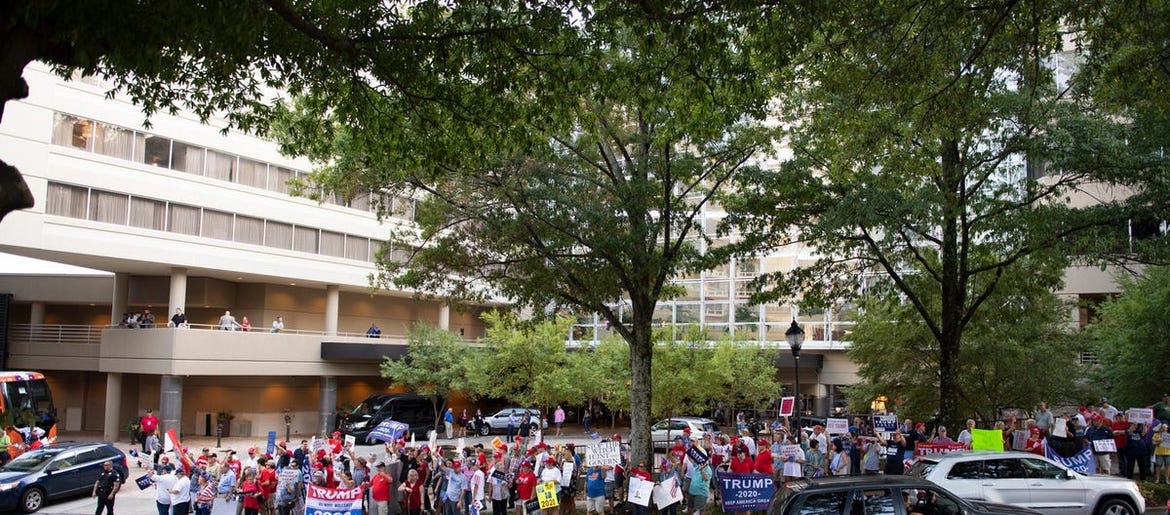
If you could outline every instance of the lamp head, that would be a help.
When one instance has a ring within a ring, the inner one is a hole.
[[[804,330],[799,326],[795,320],[793,320],[790,326],[785,333],[786,339],[794,354],[799,352],[803,343],[805,334]]]

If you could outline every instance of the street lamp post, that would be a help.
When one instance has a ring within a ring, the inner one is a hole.
[[[794,411],[796,415],[795,426],[796,431],[801,431],[800,418],[800,394],[799,371],[799,361],[801,348],[804,340],[805,333],[802,328],[798,325],[794,318],[792,322],[785,334],[786,340],[790,346],[794,360],[795,385],[794,386],[795,396]]]

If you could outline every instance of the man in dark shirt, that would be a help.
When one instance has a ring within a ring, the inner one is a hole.
[[[119,470],[114,469],[111,461],[107,461],[103,463],[103,469],[95,483],[93,489],[93,495],[97,497],[97,507],[94,515],[101,515],[103,508],[105,508],[107,515],[113,515],[115,496],[125,479]]]

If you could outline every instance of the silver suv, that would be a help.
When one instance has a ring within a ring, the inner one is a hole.
[[[958,452],[923,457],[909,470],[908,475],[924,478],[968,500],[994,502],[1026,507],[1052,515],[1141,515],[1145,509],[1145,501],[1133,480],[1103,475],[1084,475],[1044,457],[1025,452]]]

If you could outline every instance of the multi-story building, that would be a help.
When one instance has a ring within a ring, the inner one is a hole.
[[[108,439],[147,408],[161,409],[164,426],[202,435],[211,432],[217,412],[233,411],[233,431],[259,434],[282,426],[286,409],[294,414],[293,431],[307,434],[328,426],[335,409],[386,388],[377,367],[383,355],[401,355],[411,325],[423,322],[457,331],[469,339],[482,335],[481,308],[459,309],[403,291],[371,290],[375,256],[393,226],[412,222],[413,201],[402,198],[385,199],[392,216],[379,223],[368,196],[319,202],[289,195],[287,181],[308,171],[309,163],[280,155],[269,141],[203,124],[191,116],[154,115],[148,127],[139,108],[121,99],[105,99],[105,86],[90,80],[64,81],[36,63],[25,71],[32,96],[6,106],[0,137],[6,160],[21,169],[37,201],[35,208],[10,214],[0,225],[0,251],[109,272],[90,275],[0,274],[0,293],[9,293],[6,368],[39,370],[49,377],[66,430],[102,430]],[[664,324],[701,324],[714,335],[728,334],[738,341],[776,349],[781,380],[792,384],[794,360],[783,342],[788,323],[797,318],[808,334],[800,365],[802,404],[807,411],[825,415],[843,400],[836,387],[856,382],[856,368],[845,355],[850,309],[798,312],[788,304],[750,305],[748,282],[759,273],[790,269],[813,258],[797,247],[777,255],[736,261],[678,279],[686,294],[659,305],[657,319]],[[587,315],[567,338],[571,343],[599,339],[607,333],[604,321]],[[152,311],[157,325],[151,330],[116,328],[126,312]],[[214,330],[226,311],[252,322],[251,332]],[[184,309],[191,328],[166,327],[175,310]],[[711,205],[703,227],[712,232],[723,212]],[[364,337],[371,322],[381,326],[381,340]],[[283,318],[284,331],[269,331],[276,317]]]

